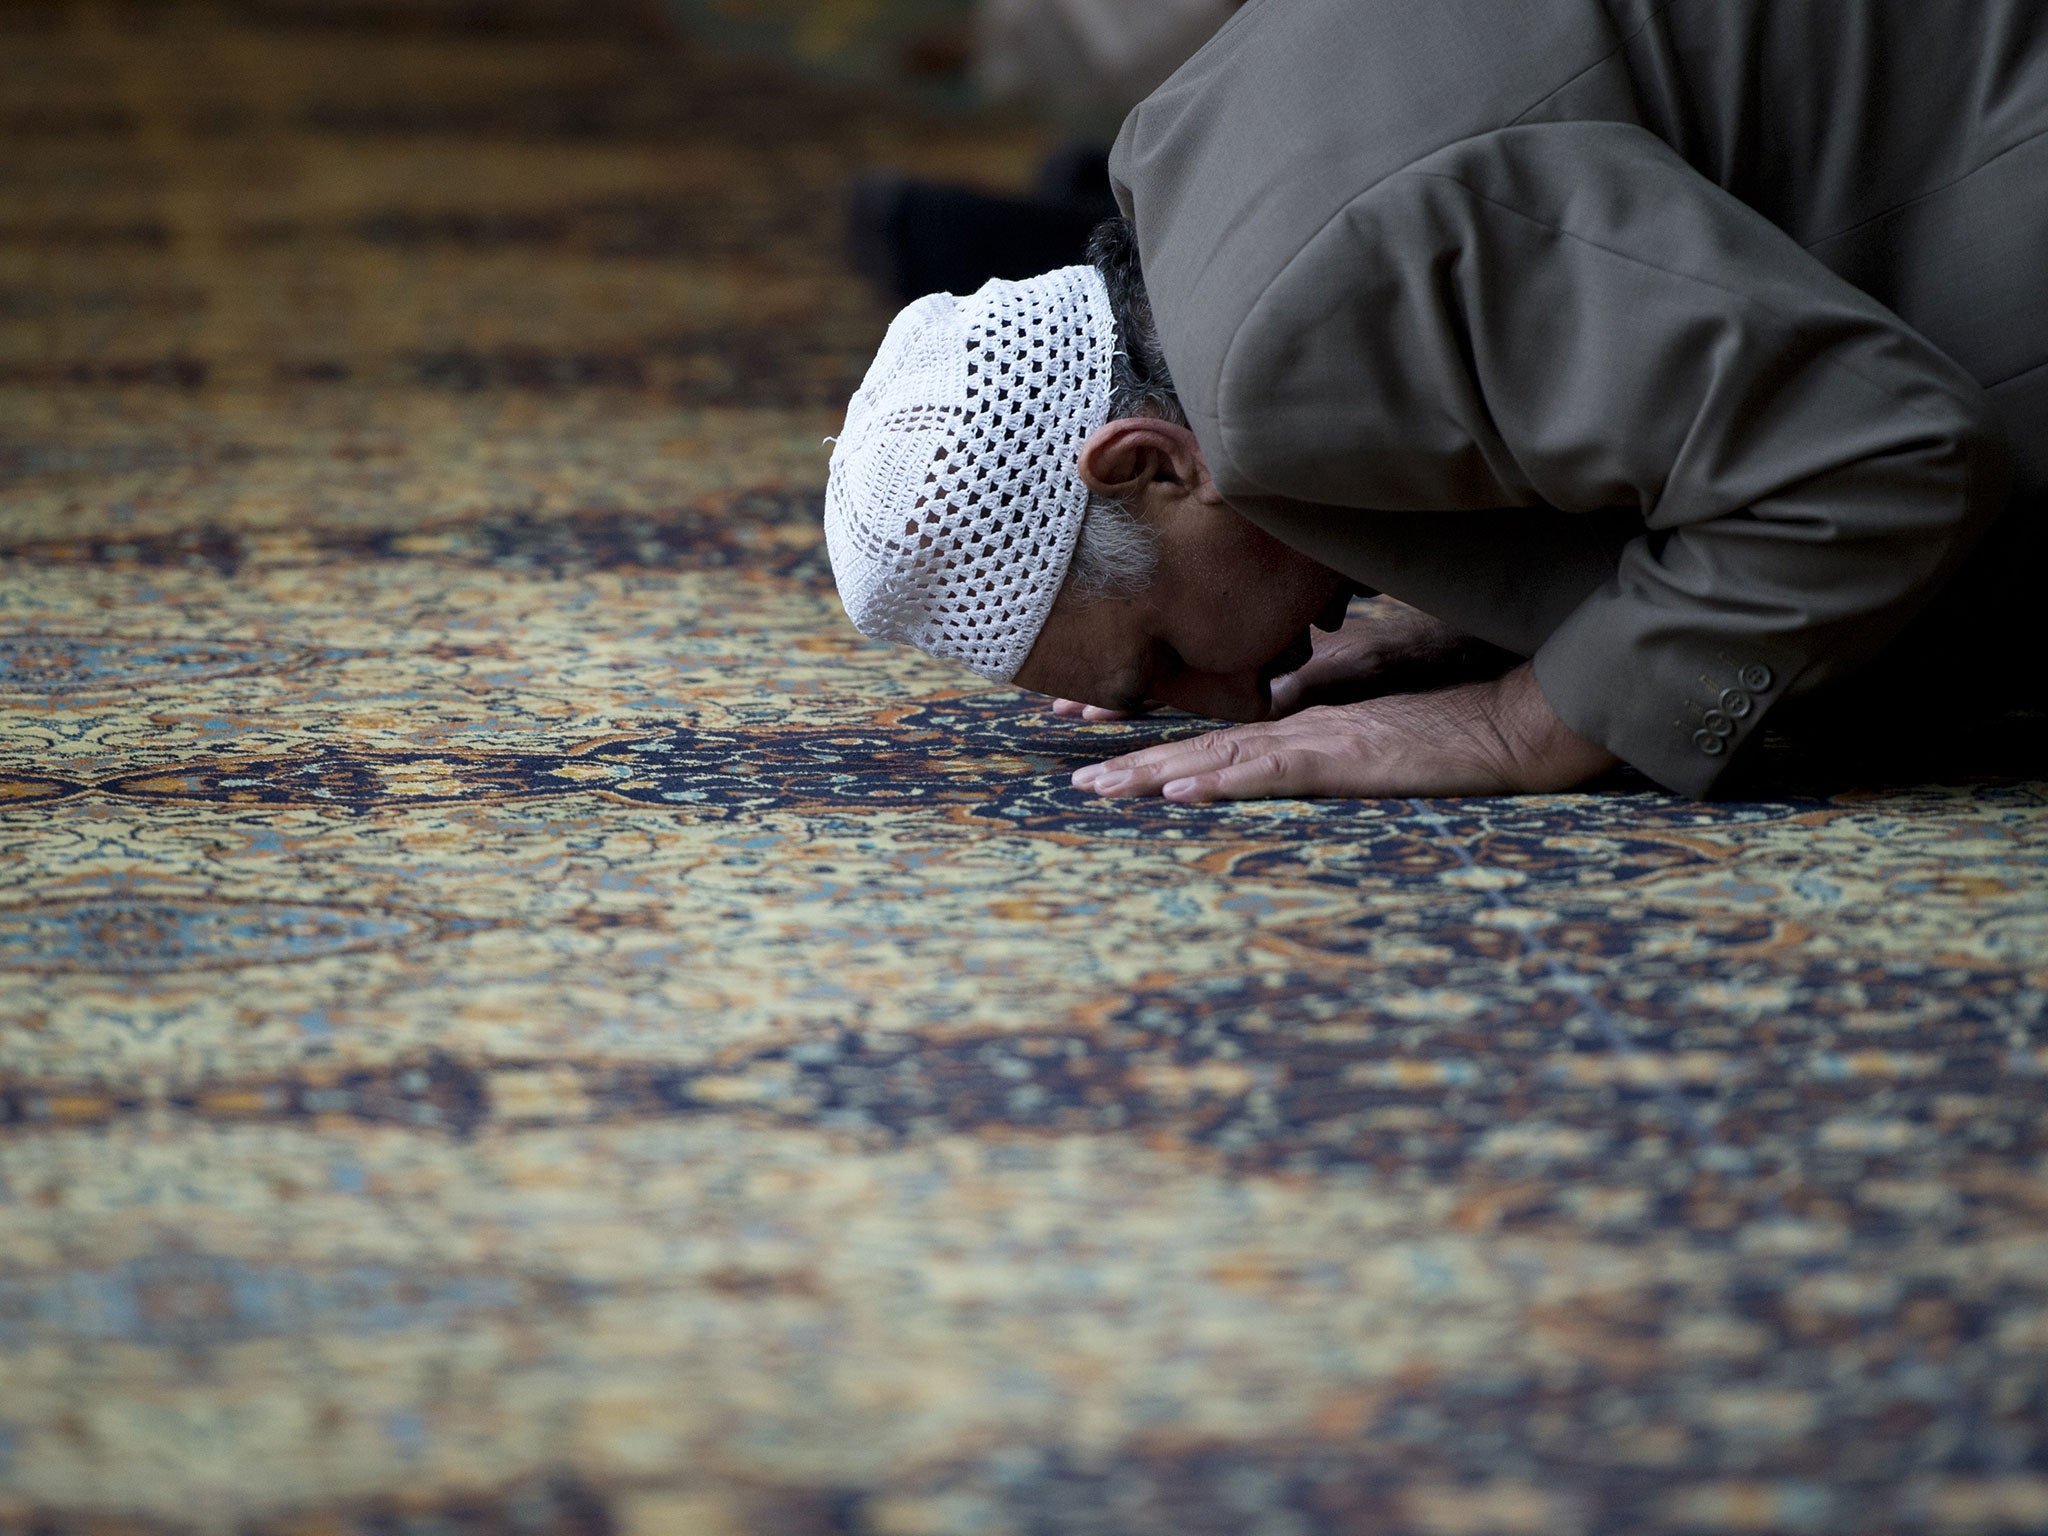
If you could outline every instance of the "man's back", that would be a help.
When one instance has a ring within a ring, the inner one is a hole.
[[[1896,310],[1988,386],[2048,361],[2048,282],[2035,282],[2035,314],[1988,310],[1982,295],[2025,287],[1984,279],[2010,263],[2048,272],[2048,226],[2026,214],[2048,182],[2048,0],[1257,0],[1129,119],[1113,169],[1136,219],[1169,350],[1250,307],[1306,237],[1369,187],[1459,141],[1520,124],[1617,121],[1647,128],[1704,177],[1763,214],[1827,266]]]
[[[1313,558],[1533,660],[1546,697],[1569,726],[1671,784],[1699,791],[1760,724],[1769,706],[1843,676],[1895,639],[2007,505],[2009,467],[2023,500],[2048,499],[2048,0],[1256,0],[1128,119],[1111,163],[1119,197],[1135,224],[1163,351],[1218,486],[1242,514]],[[1582,514],[1626,508],[1633,536]],[[1731,737],[1713,700],[1745,698]],[[1770,678],[1767,698],[1733,686],[1737,677]]]

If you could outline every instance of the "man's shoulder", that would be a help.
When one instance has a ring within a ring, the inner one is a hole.
[[[1620,44],[1638,11],[1646,15],[1668,0],[1264,0],[1252,0],[1234,21],[1128,118],[1112,158],[1112,178],[1137,227],[1149,292],[1175,379],[1196,415],[1215,408],[1213,385],[1231,338],[1288,263],[1340,212],[1381,183],[1453,143],[1506,126]]]

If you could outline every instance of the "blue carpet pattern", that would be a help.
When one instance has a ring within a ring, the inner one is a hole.
[[[1083,727],[846,627],[817,531],[827,434],[889,317],[840,267],[837,200],[864,164],[1021,181],[1041,146],[1021,128],[948,117],[674,41],[654,5],[448,0],[21,1],[0,19],[0,1534],[47,1536],[1668,1536],[1702,1532],[2011,1533],[2048,1531],[2048,782],[1985,758],[1901,774],[1825,769],[1781,746],[1742,799],[1695,806],[1625,776],[1583,794],[1515,800],[1183,806],[1094,803],[1068,787],[1072,767],[1189,723]]]

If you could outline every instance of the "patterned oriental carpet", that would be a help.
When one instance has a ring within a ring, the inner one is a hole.
[[[1019,127],[950,118],[663,40],[650,7],[459,0],[10,4],[0,37],[0,1532],[113,1536],[885,1536],[2041,1532],[2048,1519],[2048,785],[2007,774],[1693,806],[1629,781],[1554,799],[1193,808],[1094,804],[1065,787],[1070,767],[1172,726],[1078,728],[957,671],[861,642],[839,615],[819,542],[822,447],[888,316],[838,265],[837,203],[863,164],[1021,181],[1041,145]]]

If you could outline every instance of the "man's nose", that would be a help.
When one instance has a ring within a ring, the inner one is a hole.
[[[1254,668],[1225,673],[1190,670],[1181,671],[1157,684],[1155,702],[1201,717],[1243,723],[1262,721],[1269,717],[1271,705],[1270,689]]]

